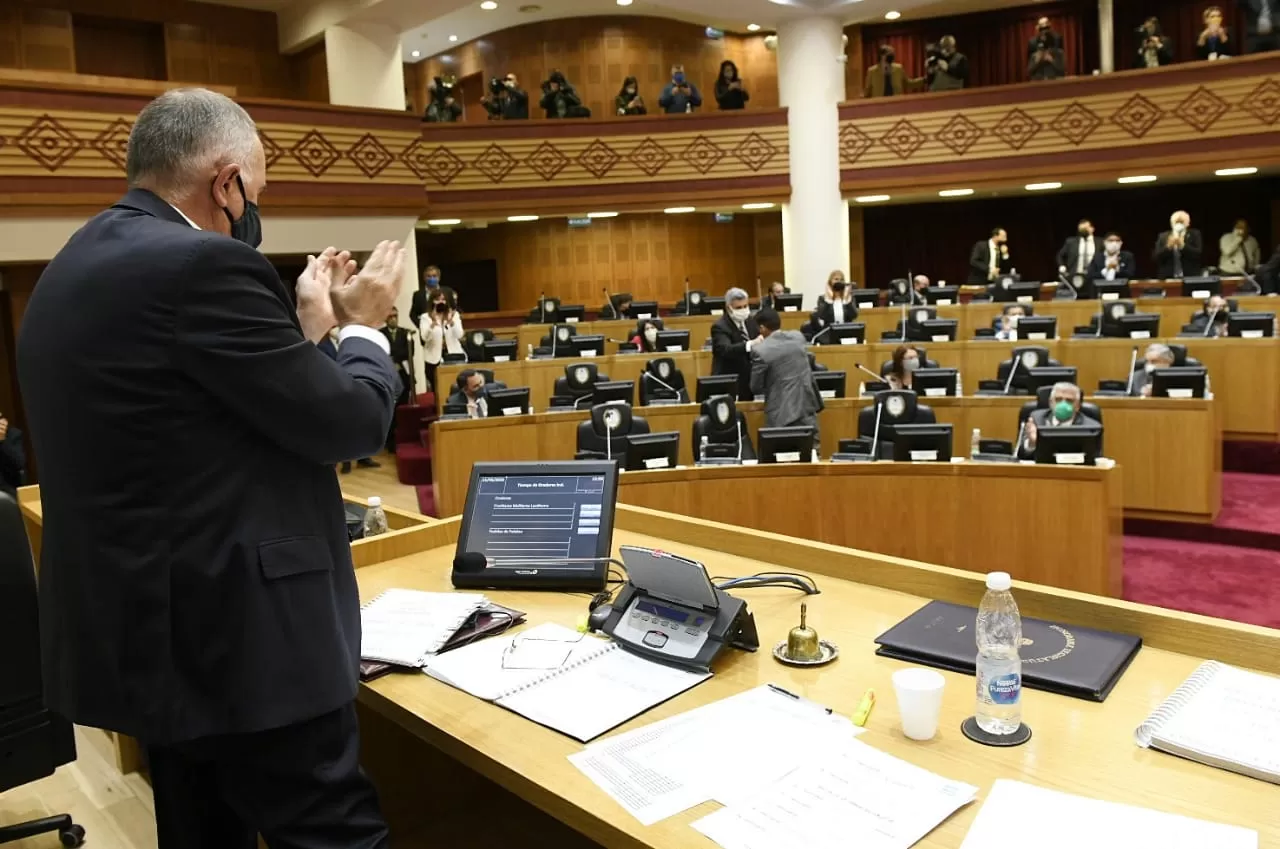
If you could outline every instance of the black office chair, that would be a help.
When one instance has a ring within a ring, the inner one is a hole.
[[[912,282],[905,278],[896,278],[889,281],[887,289],[889,293],[886,304],[890,306],[899,306],[903,303],[911,303],[913,299],[912,296]]]
[[[1182,326],[1181,333],[1190,335],[1193,334],[1200,335],[1203,331],[1203,327],[1197,329],[1195,325],[1199,320],[1207,318],[1207,311],[1203,308],[1193,314],[1190,321]],[[1239,311],[1239,307],[1238,300],[1234,298],[1226,298],[1228,313],[1234,313]]]
[[[1038,389],[1036,401],[1025,402],[1019,411],[1018,423],[1020,431],[1024,422],[1030,417],[1031,413],[1038,409],[1048,409],[1053,387],[1049,386],[1043,386]],[[1103,414],[1101,409],[1097,404],[1083,399],[1080,408],[1080,412],[1087,417],[1103,425]],[[1103,453],[1102,437],[1100,434],[1098,445],[1099,454]]]
[[[1002,391],[1007,381],[1014,362],[1018,362],[1019,366],[1010,385],[1011,391],[1015,393],[1029,393],[1027,369],[1042,367],[1060,367],[1061,363],[1050,356],[1048,347],[1042,346],[1017,346],[1011,352],[1011,358],[1000,363],[997,370],[996,387],[992,383],[989,387]],[[980,389],[988,389],[988,386],[981,386]]]
[[[650,434],[649,423],[643,418],[634,416],[631,405],[619,402],[611,402],[592,406],[590,419],[579,424],[577,432],[577,452],[574,459],[613,459],[624,462],[630,434]]]
[[[39,621],[35,571],[30,548],[17,503],[7,493],[0,493],[0,650],[4,657],[0,679],[0,793],[53,774],[56,768],[77,759],[72,723],[48,710],[43,703]],[[63,846],[76,847],[83,844],[86,831],[65,813],[20,823],[0,826],[0,844],[56,831]]]
[[[708,293],[704,290],[697,289],[689,291],[687,299],[683,297],[676,303],[674,313],[680,315],[702,315],[707,314],[704,302]]]
[[[701,458],[704,437],[706,437],[708,449],[707,456],[725,457],[729,456],[738,457],[745,460],[757,459],[744,414],[736,409],[736,399],[728,394],[710,397],[703,402],[700,414],[694,421],[692,428],[693,446],[695,461]]]
[[[816,356],[812,351],[807,353],[811,372],[824,372],[829,370],[829,367],[824,364],[820,363],[816,360]]]
[[[597,364],[588,362],[577,362],[565,366],[565,376],[556,379],[550,406],[556,407],[567,406],[579,406],[582,399],[591,397],[595,384],[608,381],[608,375],[599,372]]]
[[[539,301],[530,312],[526,319],[526,323],[556,323],[559,319],[561,300],[557,297],[539,298]]]
[[[641,406],[647,406],[656,401],[671,403],[688,403],[689,399],[685,380],[683,375],[671,357],[661,357],[648,360],[639,380],[639,397]]]
[[[572,343],[572,339],[577,335],[576,328],[573,324],[555,324],[549,333],[541,338],[539,345],[549,356],[553,350],[556,357],[577,357],[577,350]],[[553,335],[555,342],[553,346]]]
[[[858,436],[864,438],[875,438],[876,432],[877,408],[881,408],[877,456],[883,459],[891,459],[893,455],[893,443],[894,427],[899,424],[936,424],[936,416],[931,407],[919,403],[915,392],[908,390],[883,390],[873,396],[873,404],[860,410],[858,418]]]
[[[467,331],[463,341],[463,349],[469,362],[484,362],[484,342],[495,340],[493,330],[483,328]]]

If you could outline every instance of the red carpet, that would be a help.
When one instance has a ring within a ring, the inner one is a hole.
[[[1276,551],[1144,537],[1126,536],[1124,541],[1125,575],[1123,596],[1126,600],[1280,629],[1280,554]]]
[[[1212,525],[1146,520],[1125,520],[1125,534],[1280,551],[1280,475],[1224,472],[1222,484],[1222,507],[1218,518]]]
[[[1280,475],[1280,443],[1268,442],[1252,442],[1231,440],[1223,442],[1223,470],[1228,471]]]

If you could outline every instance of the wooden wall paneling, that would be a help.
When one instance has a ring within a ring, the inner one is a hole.
[[[40,70],[76,72],[74,43],[71,14],[61,10],[26,6],[20,10],[21,67]]]
[[[754,231],[753,241],[756,272],[767,286],[776,280],[785,282],[785,272],[783,260],[781,213],[764,213],[750,216]]]
[[[211,49],[207,32],[204,27],[191,24],[167,23],[165,27],[165,44],[167,77],[171,80],[198,82],[207,80],[212,81],[214,76]]]
[[[0,67],[12,68],[21,67],[21,38],[20,11],[17,7],[0,5]]]
[[[164,30],[161,24],[105,17],[75,14],[72,18],[76,73],[82,74],[152,80],[166,79]]]
[[[321,38],[316,44],[286,58],[291,66],[295,98],[329,104],[329,91],[327,67],[327,56],[324,42]],[[406,90],[411,93],[413,89],[408,82],[410,78],[406,75]],[[407,72],[416,66],[406,64],[405,68]]]

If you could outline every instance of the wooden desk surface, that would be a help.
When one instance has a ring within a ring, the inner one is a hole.
[[[1218,401],[1162,399],[1096,398],[1104,414],[1105,451],[1125,469],[1121,505],[1134,516],[1211,523],[1221,505],[1221,428]],[[574,457],[578,424],[589,417],[585,410],[476,420],[436,421],[431,427],[436,502],[442,516],[455,515],[461,511],[474,461],[563,460]],[[953,456],[968,456],[972,430],[979,427],[984,437],[1014,440],[1018,432],[1018,412],[1028,397],[982,397],[974,398],[925,398],[940,422],[953,424]],[[835,453],[840,438],[857,436],[859,411],[873,403],[867,398],[830,399],[819,419],[822,458]],[[693,465],[692,425],[700,410],[697,404],[636,408],[636,414],[645,417],[652,432],[676,431],[681,434],[679,462]],[[741,404],[753,443],[765,419],[761,402]],[[806,502],[816,510],[817,502]]]
[[[778,665],[765,650],[752,654],[729,650],[716,665],[714,678],[620,728],[633,729],[771,681],[850,715],[865,689],[874,687],[879,697],[862,741],[922,767],[980,787],[979,798],[916,845],[930,849],[957,848],[996,778],[1012,778],[1073,793],[1259,829],[1263,849],[1280,848],[1276,786],[1135,746],[1133,729],[1207,657],[1280,674],[1280,632],[1019,583],[1013,591],[1025,615],[1140,634],[1147,643],[1105,703],[1098,704],[1031,690],[1024,693],[1024,719],[1035,731],[1030,743],[1013,749],[985,748],[964,740],[958,726],[973,710],[973,677],[948,672],[939,736],[927,743],[909,742],[901,732],[889,677],[903,663],[874,656],[873,638],[933,598],[975,605],[982,594],[981,576],[621,506],[614,543],[656,546],[702,560],[715,575],[740,575],[778,568],[816,574],[823,593],[808,598],[811,625],[842,648],[841,659],[825,669],[797,670]],[[369,750],[383,721],[415,736],[424,752],[438,749],[608,849],[709,849],[714,845],[688,825],[717,807],[711,802],[648,827],[640,825],[567,761],[579,743],[420,674],[393,674],[360,688],[367,757],[411,765],[419,763],[412,749],[403,745],[381,753]],[[362,598],[368,599],[391,586],[447,591],[457,520],[434,527],[440,548],[358,570]],[[794,590],[742,590],[756,618],[763,646],[772,646],[797,622],[800,597]],[[492,592],[494,600],[527,611],[530,625],[550,621],[572,626],[586,610],[583,595]],[[397,786],[379,787],[385,800],[397,795]],[[417,778],[418,769],[405,766],[397,774]],[[467,813],[473,826],[480,807]],[[414,795],[405,800],[411,815]]]

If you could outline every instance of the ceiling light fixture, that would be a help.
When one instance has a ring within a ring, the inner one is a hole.
[[[960,197],[974,194],[974,190],[970,188],[958,188],[956,189],[952,189],[942,190],[937,193],[941,197]]]
[[[1129,176],[1118,178],[1117,182],[1120,184],[1129,184],[1148,183],[1157,181],[1157,176],[1153,175],[1138,175],[1134,176]]]
[[[493,0],[484,0],[480,5],[480,9],[488,11],[495,10],[498,8],[498,4]]]
[[[461,219],[453,218],[447,218],[443,219],[430,219],[426,222],[431,226],[449,226],[461,224]]]
[[[451,42],[456,42],[458,41],[458,37],[456,34],[452,34],[448,36],[448,40]]]
[[[417,58],[421,56],[421,51],[415,50],[410,53],[413,58]]]
[[[535,215],[513,215],[507,217],[507,221],[515,223],[536,221],[539,220],[539,216]]]
[[[1234,168],[1227,168],[1219,169],[1214,172],[1216,176],[1239,176],[1256,174],[1260,170],[1256,167],[1236,167]]]
[[[1062,182],[1051,181],[1049,182],[1043,182],[1026,184],[1024,188],[1028,191],[1042,191],[1058,189],[1062,187]]]
[[[855,197],[855,201],[859,203],[876,203],[890,200],[891,196],[887,194],[876,194],[874,195],[859,196]]]
[[[617,5],[622,6],[630,6],[634,0],[616,0]]]
[[[770,202],[756,202],[754,203],[746,203],[742,204],[742,210],[761,210],[774,208],[777,204]]]
[[[761,27],[759,24],[751,23],[745,28],[750,32],[755,32],[760,31]]]
[[[901,16],[901,12],[894,10],[892,10],[885,13],[885,19],[891,21],[898,20]]]
[[[680,206],[678,207],[674,207],[666,208],[662,211],[667,214],[681,214],[694,212],[696,208],[691,206]]]
[[[620,213],[613,211],[603,211],[601,212],[588,212],[587,217],[592,219],[603,218],[610,218],[617,217]]]

